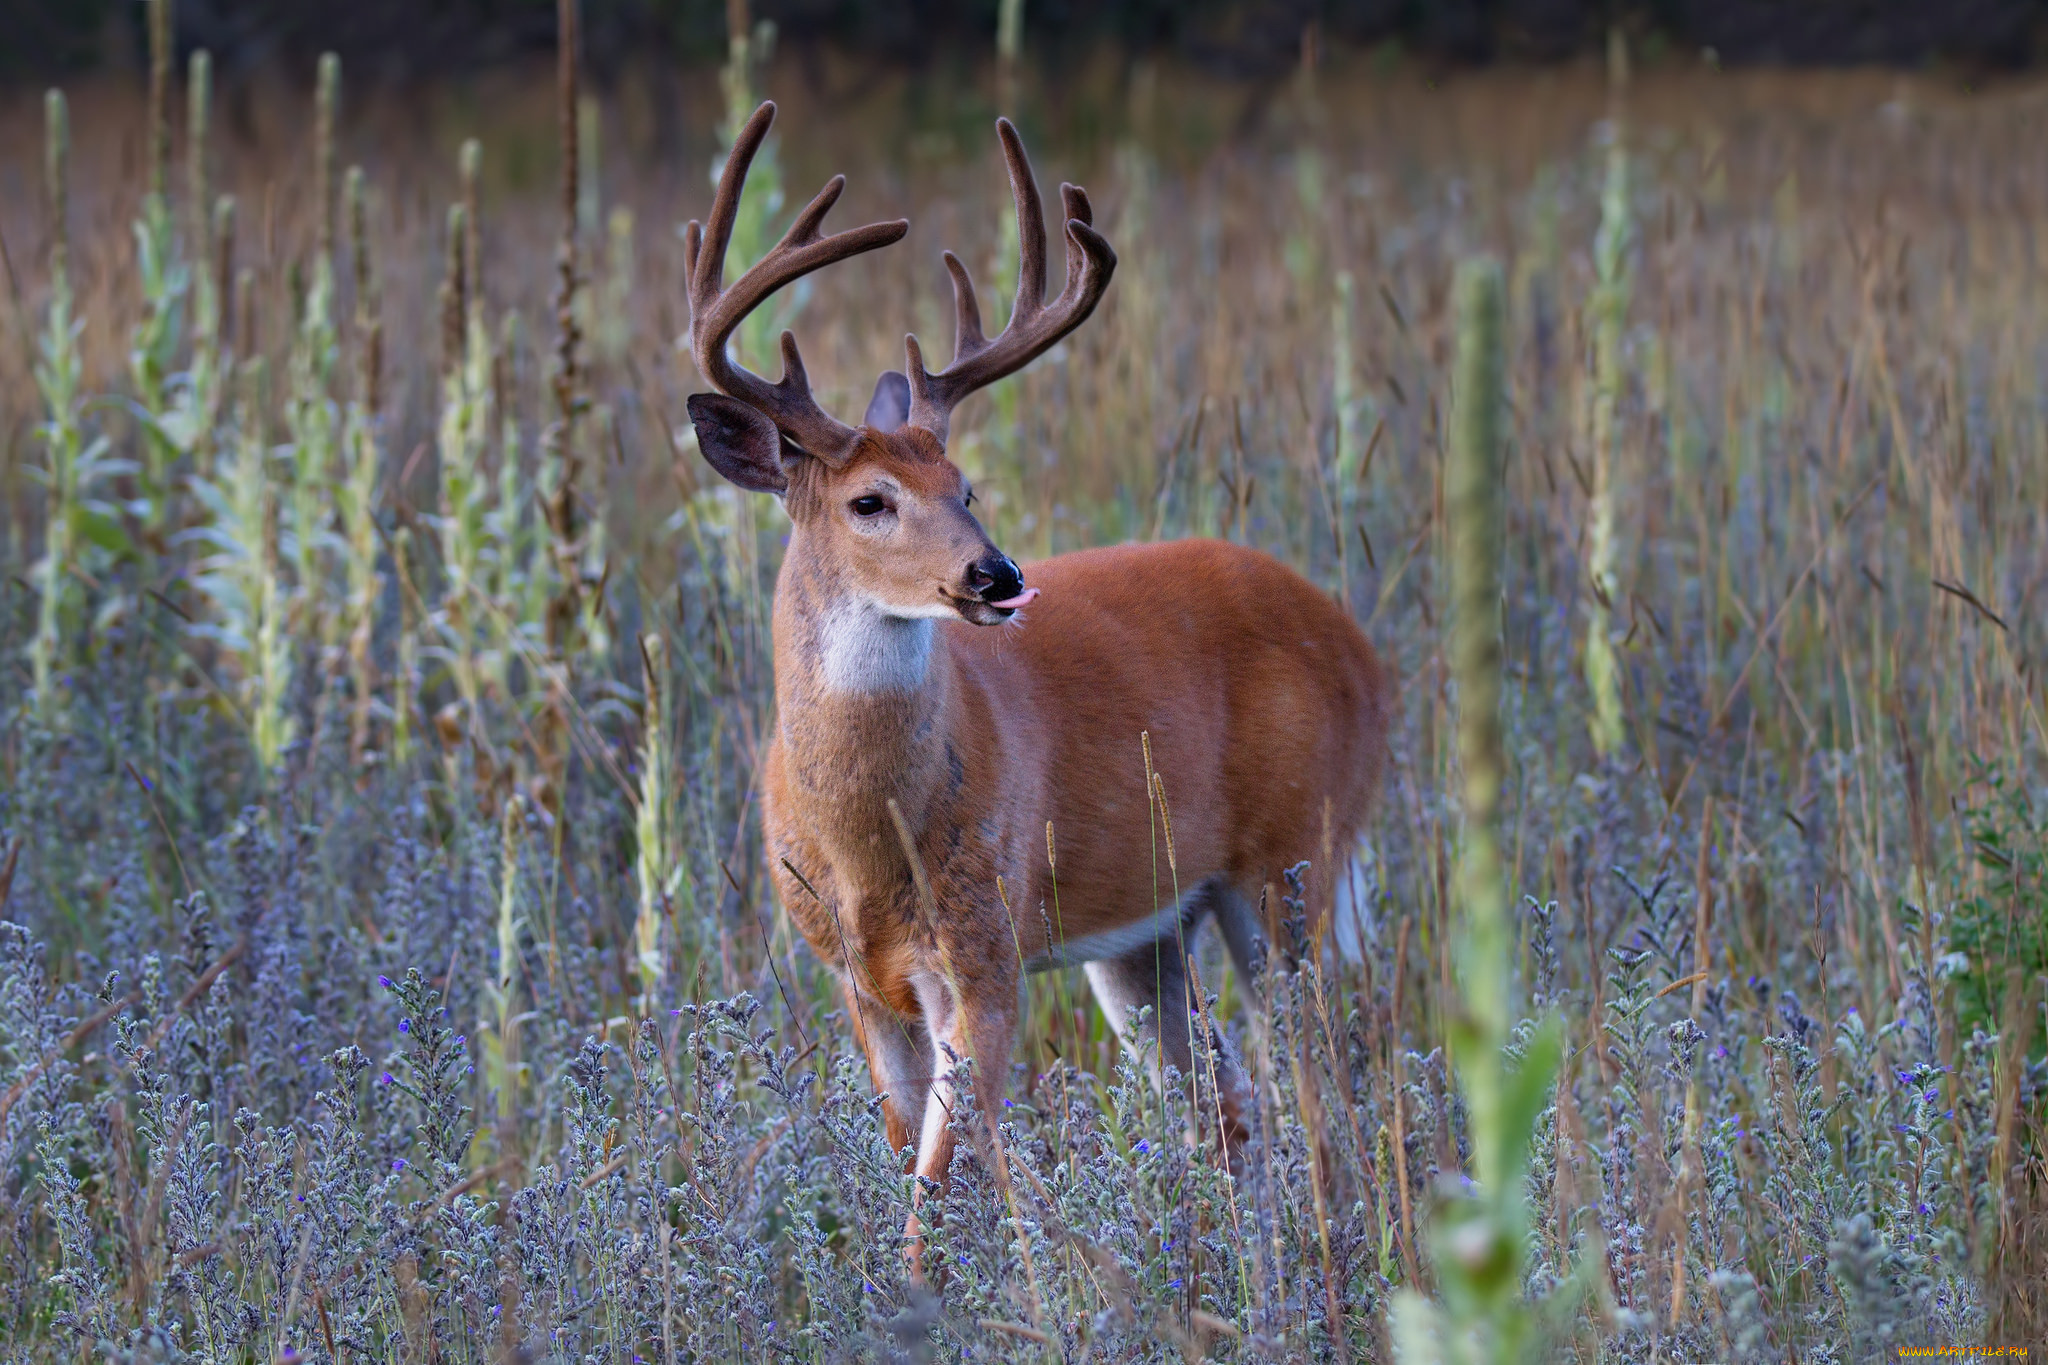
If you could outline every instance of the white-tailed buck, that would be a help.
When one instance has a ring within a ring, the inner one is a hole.
[[[793,524],[773,603],[776,728],[762,775],[765,848],[785,906],[820,958],[839,974],[897,1150],[916,1138],[915,1172],[943,1185],[951,1158],[952,1059],[974,1058],[977,1099],[992,1126],[1009,1077],[1025,972],[1081,962],[1102,1006],[1121,1031],[1133,1006],[1152,1006],[1146,1041],[1185,1073],[1192,1057],[1186,946],[1204,917],[1215,917],[1238,969],[1250,976],[1263,948],[1257,904],[1287,866],[1351,847],[1384,763],[1389,688],[1376,655],[1348,613],[1274,558],[1230,543],[1203,540],[1082,550],[1021,569],[992,543],[971,511],[972,490],[945,452],[950,411],[969,394],[1023,368],[1086,319],[1104,294],[1116,260],[1080,187],[1061,186],[1067,277],[1058,296],[1046,302],[1046,237],[1030,163],[1011,123],[996,124],[1015,201],[1021,259],[1014,309],[1000,336],[984,337],[972,280],[948,251],[958,324],[953,362],[928,373],[915,337],[906,339],[907,374],[884,373],[860,427],[836,421],[813,400],[793,336],[782,335],[783,379],[773,384],[733,362],[726,342],[742,319],[778,288],[826,265],[901,239],[902,220],[821,236],[821,222],[845,184],[835,176],[766,256],[728,285],[722,268],[744,181],[775,112],[763,103],[734,143],[707,224],[687,227],[686,254],[694,363],[719,393],[693,396],[688,405],[704,458],[731,483],[779,496]],[[1220,1044],[1217,1108],[1232,1151],[1245,1133],[1249,1086]],[[1174,878],[1157,859],[1164,842],[1140,734],[1169,799]]]

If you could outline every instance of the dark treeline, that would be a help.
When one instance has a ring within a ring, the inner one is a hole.
[[[1616,14],[1654,52],[1713,49],[1723,62],[2024,65],[2048,50],[2048,0],[1659,0],[1618,6],[1609,0],[1025,0],[1025,45],[1041,61],[1103,44],[1189,60],[1228,75],[1256,78],[1278,74],[1299,59],[1305,31],[1331,46],[1398,45],[1400,50],[1438,61],[1557,60],[1595,50]],[[363,76],[398,82],[487,66],[551,47],[555,29],[554,0],[178,0],[176,22],[180,48],[208,47],[229,76],[269,63],[335,49]],[[980,56],[991,48],[1000,0],[753,0],[754,15],[776,22],[784,45],[828,47],[900,66]],[[33,80],[136,60],[143,7],[123,0],[0,0],[0,75]],[[698,62],[723,55],[727,0],[584,0],[587,57],[600,74],[635,56]]]

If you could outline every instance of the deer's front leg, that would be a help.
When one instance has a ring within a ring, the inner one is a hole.
[[[993,1146],[1019,1024],[1020,1007],[1019,978],[1013,970],[963,975],[954,973],[962,1000],[936,972],[919,978],[917,988],[935,1058],[933,1078],[924,1113],[915,1171],[921,1180],[913,1195],[913,1210],[906,1227],[907,1253],[913,1278],[923,1279],[924,1204],[929,1180],[943,1194],[956,1147],[950,1120],[961,1099],[954,1072],[960,1062],[973,1058],[974,1096],[982,1123],[974,1138],[986,1151]]]
[[[867,1058],[875,1090],[884,1096],[883,1113],[886,1136],[892,1152],[899,1154],[912,1145],[915,1122],[922,1120],[934,1072],[934,1054],[929,1033],[921,1020],[906,1018],[849,981],[841,981],[858,1040]]]

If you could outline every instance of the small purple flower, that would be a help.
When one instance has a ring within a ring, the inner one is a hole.
[[[379,1083],[383,1085],[390,1085],[394,1083],[394,1077],[390,1072],[386,1071],[381,1075]]]
[[[1141,1154],[1149,1154],[1151,1150],[1148,1140],[1141,1139],[1134,1144],[1134,1150]]]
[[[1169,1281],[1168,1288],[1177,1290],[1182,1288],[1184,1282],[1182,1277],[1176,1277]]]
[[[410,1033],[410,1021],[408,1017],[407,1019],[401,1019],[398,1026],[399,1032],[403,1033]]]
[[[407,1163],[403,1158],[393,1160],[392,1169],[395,1172],[402,1172]]]
[[[393,984],[388,976],[380,975],[378,978],[379,985],[387,989],[393,989]]]

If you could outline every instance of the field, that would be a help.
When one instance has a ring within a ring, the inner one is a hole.
[[[1871,73],[1720,72],[1694,62],[1464,74],[1345,56],[1259,89],[1152,64],[944,71],[922,82],[772,56],[765,33],[717,72],[558,94],[546,68],[409,93],[328,71],[267,71],[209,102],[197,70],[0,98],[0,917],[0,1359],[249,1361],[1471,1359],[1871,1361],[1910,1345],[2048,1345],[2048,258],[2043,86]],[[900,1249],[911,1195],[832,984],[770,892],[754,774],[772,720],[769,621],[781,513],[721,483],[694,450],[679,224],[705,212],[730,110],[782,103],[734,254],[756,256],[831,172],[850,178],[836,226],[908,215],[908,242],[825,273],[740,338],[760,369],[787,319],[829,409],[851,417],[910,329],[936,347],[951,329],[939,249],[960,251],[995,298],[1015,279],[992,117],[1018,117],[1044,185],[1086,183],[1122,263],[1098,315],[1032,369],[961,409],[952,444],[995,542],[1020,559],[1120,540],[1223,535],[1278,554],[1348,604],[1401,678],[1393,767],[1338,917],[1280,885],[1268,910],[1306,949],[1253,993],[1210,945],[1201,972],[1259,1090],[1253,1161],[1237,1182],[1190,1132],[1198,1093],[1148,1081],[1072,972],[1033,979],[1002,1182],[965,1141],[933,1240],[933,1286],[909,1280]],[[1501,584],[1454,612],[1454,486],[1459,264],[1486,255],[1505,281]],[[1498,817],[1469,821],[1458,699],[1486,693],[1450,645],[1472,602],[1498,603],[1503,737]],[[1522,1129],[1473,1099],[1472,1028],[1493,1011],[1503,1058],[1544,1069]],[[1492,828],[1511,916],[1494,955],[1460,888]]]

